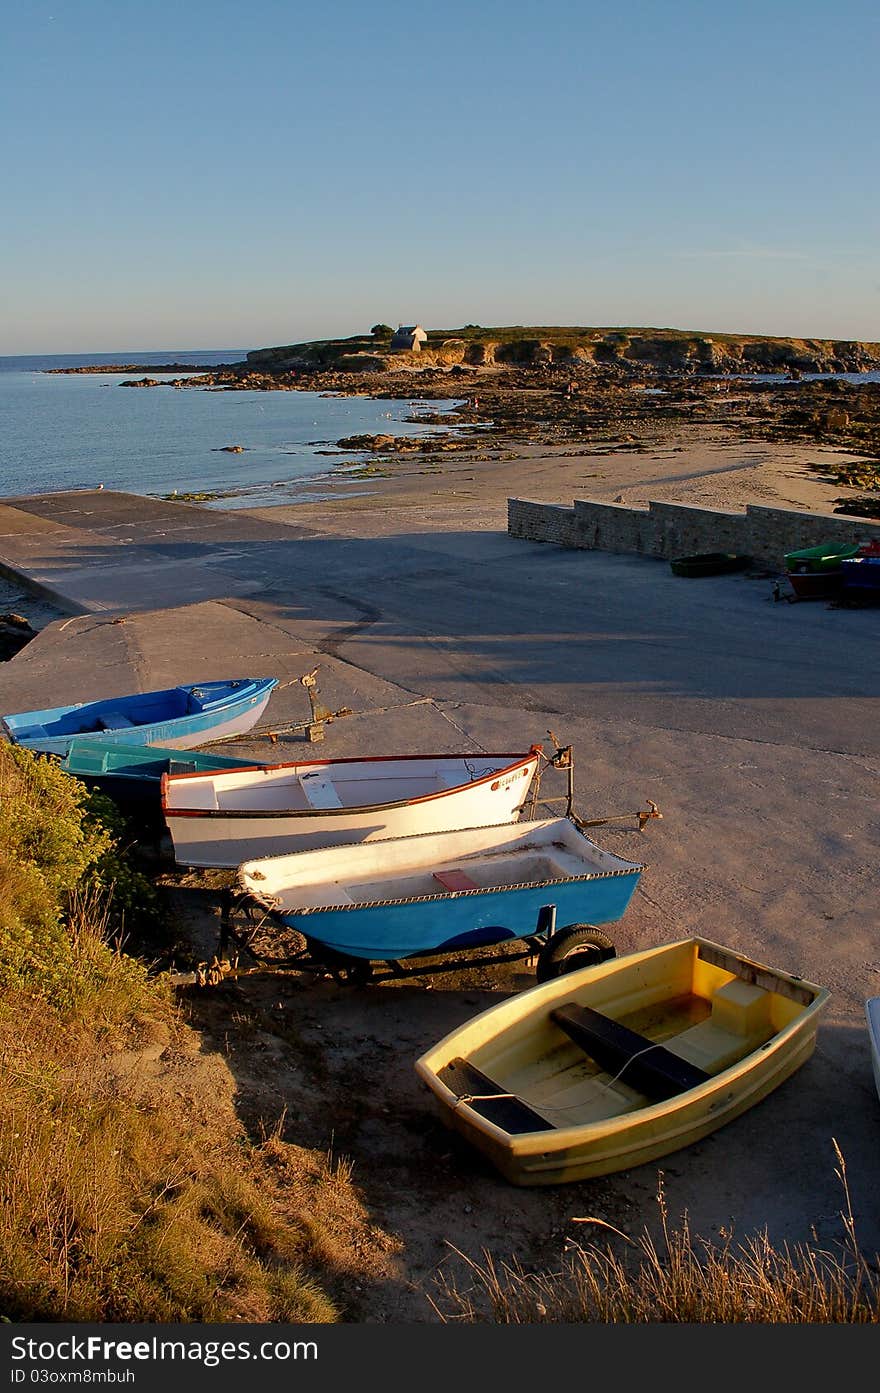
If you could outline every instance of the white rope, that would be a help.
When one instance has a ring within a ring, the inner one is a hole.
[[[499,1093],[486,1095],[467,1094],[457,1098],[453,1110],[462,1104],[500,1099],[518,1100],[542,1115],[549,1113],[563,1116],[577,1114],[583,1109],[577,1104],[563,1105],[540,1099],[532,1101],[524,1099],[513,1093]],[[610,1091],[614,1084],[619,1081],[626,1070],[633,1061],[653,1050],[661,1047],[660,1042],[652,1042],[635,1053],[628,1057],[615,1075],[605,1081],[598,1081],[599,1087],[606,1091]]]
[[[476,1102],[500,1100],[510,1100],[521,1101],[516,1094],[510,1093],[492,1093],[483,1095],[465,1094],[457,1097],[454,1108],[456,1108],[463,1104],[469,1105]]]

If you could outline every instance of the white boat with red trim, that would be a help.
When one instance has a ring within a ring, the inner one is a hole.
[[[534,745],[525,753],[477,753],[457,755],[399,755],[297,762],[209,772],[167,773],[161,779],[162,810],[179,865],[209,868],[235,868],[245,861],[323,847],[514,822],[521,812],[543,756],[541,745]]]

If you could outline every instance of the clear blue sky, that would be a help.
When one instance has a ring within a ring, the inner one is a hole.
[[[0,119],[3,141],[0,229],[4,265],[0,353],[99,352],[141,348],[254,347],[367,330],[374,322],[635,325],[880,340],[880,7],[875,0],[734,0],[722,7],[705,0],[543,0],[450,0],[432,5],[396,0],[209,0],[6,0],[0,46]]]

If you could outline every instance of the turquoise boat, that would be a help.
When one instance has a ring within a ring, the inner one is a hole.
[[[255,768],[254,761],[204,752],[149,745],[118,744],[75,736],[60,764],[65,773],[77,778],[91,788],[103,792],[124,808],[139,811],[158,825],[164,825],[161,806],[161,780],[165,774],[202,774]]]
[[[185,749],[247,732],[259,721],[278,678],[227,679],[56,707],[4,715],[1,719],[4,732],[12,742],[42,753],[66,756],[74,738],[105,744],[154,745]]]
[[[218,755],[207,751],[181,750],[170,747],[108,743],[102,740],[89,740],[77,735],[72,740],[67,754],[61,761],[62,769],[73,776],[94,781],[135,780],[145,783],[155,783],[157,797],[163,773],[204,773],[256,767],[253,760]]]

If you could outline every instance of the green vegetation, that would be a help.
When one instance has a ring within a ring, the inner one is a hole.
[[[93,914],[108,934],[125,934],[127,917],[136,922],[158,911],[154,889],[126,861],[121,843],[122,821],[109,801],[96,795],[89,798],[83,785],[65,775],[56,764],[17,746],[0,746],[0,990],[38,995],[48,1006],[64,1010],[75,1009],[87,1019],[115,986],[132,993],[135,1001],[147,990],[145,974],[132,960],[98,951],[85,929]]]
[[[217,1115],[218,1087],[215,1081],[211,1108],[195,1109],[173,1061],[190,1052],[189,1081],[199,1042],[175,1014],[167,987],[119,947],[132,916],[156,913],[152,890],[128,861],[105,800],[97,800],[51,761],[13,746],[0,745],[0,1076],[0,1317],[14,1321],[329,1321],[336,1311],[304,1268],[320,1258],[320,1218],[336,1201],[339,1168],[317,1166],[308,1195],[294,1205],[281,1182],[288,1149],[276,1136],[252,1146],[229,1109]]]
[[[582,361],[614,365],[622,362],[647,370],[702,372],[763,372],[855,370],[880,365],[880,344],[812,339],[799,339],[648,327],[506,326],[491,327],[469,324],[457,329],[429,329],[418,360],[426,366],[447,366],[455,363],[525,365],[555,361],[564,363]],[[384,350],[392,332],[389,325],[375,324],[369,334],[262,349],[249,353],[246,360],[251,369],[277,371],[292,367],[311,369],[378,370],[394,365],[395,356]]]
[[[720,1244],[692,1236],[686,1215],[678,1229],[671,1228],[661,1181],[657,1197],[660,1219],[659,1243],[645,1229],[636,1241],[615,1229],[610,1231],[622,1247],[618,1253],[609,1241],[591,1244],[571,1243],[558,1270],[531,1274],[516,1263],[499,1264],[487,1252],[482,1265],[464,1259],[470,1280],[464,1290],[449,1276],[441,1282],[440,1318],[474,1322],[487,1319],[504,1324],[555,1323],[665,1323],[860,1324],[880,1322],[880,1281],[876,1261],[870,1263],[859,1249],[842,1156],[836,1143],[837,1175],[844,1191],[841,1252],[835,1254],[806,1243],[775,1250],[764,1233],[738,1244],[722,1231]],[[611,1227],[599,1220],[579,1220],[608,1232]]]

